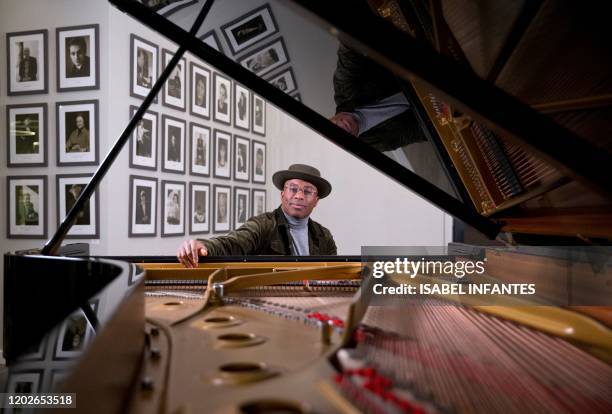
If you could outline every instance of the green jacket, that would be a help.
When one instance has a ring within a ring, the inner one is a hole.
[[[272,212],[265,213],[251,218],[239,228],[225,235],[205,240],[200,240],[206,247],[210,256],[255,255],[294,255],[288,223],[280,207]],[[337,255],[337,249],[333,237],[328,229],[309,218],[308,227],[309,247],[310,255]]]

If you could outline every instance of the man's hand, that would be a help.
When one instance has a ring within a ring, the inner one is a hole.
[[[199,256],[207,256],[208,252],[205,246],[198,240],[192,239],[193,240],[184,241],[177,251],[177,258],[185,267],[190,268],[196,268],[198,265]]]
[[[339,112],[329,119],[333,122],[333,123],[343,129],[347,132],[355,136],[357,136],[359,132],[359,126],[357,121],[355,117],[351,114],[347,112]]]

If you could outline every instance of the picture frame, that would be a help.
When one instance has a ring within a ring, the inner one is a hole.
[[[130,213],[129,218],[128,233],[128,237],[132,238],[137,237],[157,237],[157,186],[158,182],[156,178],[147,177],[136,175],[130,175],[129,180],[129,209]]]
[[[186,163],[185,159],[186,151],[185,147],[186,145],[186,121],[168,115],[162,114],[162,171],[171,173],[184,174],[186,169]]]
[[[234,223],[234,229],[237,229],[241,226],[245,224],[247,220],[251,217],[249,210],[250,210],[250,197],[251,193],[249,189],[244,187],[234,186],[234,209],[233,213]]]
[[[231,111],[233,103],[232,100],[232,81],[228,78],[214,71],[213,75],[214,89],[213,114],[213,120],[227,125],[231,125]]]
[[[233,155],[234,159],[234,180],[245,182],[249,182],[250,176],[250,172],[251,156],[250,152],[251,147],[249,139],[235,134],[234,139]]]
[[[252,203],[251,210],[252,216],[257,216],[266,212],[266,190],[260,189],[252,189]]]
[[[226,185],[213,185],[213,233],[224,233],[231,230],[231,187]]]
[[[238,59],[239,64],[248,69],[255,74],[261,77],[289,62],[289,58],[283,38],[279,38],[261,46]]]
[[[217,51],[223,54],[225,54],[215,30],[212,30],[198,37],[202,42],[211,47]]]
[[[133,168],[151,170],[157,171],[158,147],[158,113],[153,111],[147,110],[143,116],[139,121],[130,138],[129,167]],[[130,106],[130,118],[132,118],[138,109],[136,106]]]
[[[62,323],[55,342],[54,356],[54,360],[68,360],[78,358],[86,349],[95,334],[93,329],[83,311],[79,309],[66,318]],[[98,311],[97,300],[89,301],[93,312],[97,315]]]
[[[7,238],[12,239],[45,239],[47,236],[48,197],[47,176],[7,176],[7,233]]]
[[[168,237],[185,235],[185,202],[186,198],[185,191],[186,186],[184,182],[162,180],[162,191],[161,195],[162,215],[162,226],[161,237]]]
[[[93,174],[58,174],[56,177],[56,195],[57,219],[58,227],[72,207],[76,202],[82,191],[89,182]],[[98,191],[94,191],[92,196],[78,216],[66,236],[66,238],[77,239],[99,239],[100,235],[99,231],[100,227],[100,204],[98,195]]]
[[[130,34],[130,96],[141,99],[144,99],[150,92],[154,83],[157,81],[159,75],[158,71],[159,55],[159,50],[158,46],[134,34]],[[154,102],[157,103],[157,95]]]
[[[234,113],[234,126],[245,131],[250,131],[251,102],[250,91],[246,88],[238,83],[234,82],[234,106],[235,104]]]
[[[267,158],[266,147],[266,143],[252,139],[251,143],[252,147],[252,183],[265,184],[266,182],[266,174],[267,170],[266,166]]]
[[[208,120],[210,119],[211,71],[202,66],[190,61],[190,114]]]
[[[230,154],[232,141],[232,137],[230,133],[215,128],[213,132],[214,146],[214,151],[213,174],[214,178],[218,178],[231,179],[231,172],[232,158]]]
[[[209,177],[210,175],[211,164],[210,160],[211,148],[211,131],[209,127],[191,122],[190,125],[190,174],[198,176]]]
[[[7,379],[6,389],[6,393],[13,394],[36,394],[41,390],[42,382],[43,370],[30,369],[18,372],[11,372]],[[6,409],[6,413],[15,411]]]
[[[222,31],[233,55],[235,55],[251,46],[268,38],[278,32],[278,28],[269,4],[265,4],[220,27]]]
[[[99,38],[99,24],[84,25],[56,28],[56,66],[57,88],[59,92],[100,89]]]
[[[57,145],[56,149],[58,166],[97,165],[99,161],[99,145],[98,100],[88,100],[84,101],[78,101],[56,102],[56,127]]]
[[[256,94],[252,94],[253,98],[252,109],[252,131],[256,134],[262,136],[266,136],[266,104],[265,100]]]
[[[186,111],[186,84],[187,80],[186,75],[186,59],[182,57],[166,81],[163,87],[163,97],[162,101],[163,105],[180,111]],[[162,56],[163,68],[165,69],[174,55],[172,52],[166,49],[162,49]]]
[[[269,78],[268,82],[282,91],[288,94],[292,94],[294,92],[298,89],[296,78],[292,68],[289,67],[274,75]]]
[[[34,94],[48,94],[48,29],[14,32],[6,34],[7,72],[7,95],[12,96]]]
[[[210,184],[198,182],[190,182],[189,186],[190,192],[190,221],[189,232],[191,235],[206,234],[210,233]]]
[[[47,107],[47,103],[33,103],[35,104],[6,105],[7,145],[7,167],[20,167],[47,166],[48,142],[48,128]]]

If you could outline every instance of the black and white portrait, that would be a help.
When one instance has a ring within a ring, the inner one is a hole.
[[[57,70],[58,90],[60,91],[95,89],[99,89],[99,66],[98,59],[99,55],[98,24],[94,25],[78,26],[60,28],[56,29],[57,47]]]
[[[185,182],[166,181],[162,180],[162,236],[183,235],[185,234],[185,222],[184,218],[186,194],[185,193]]]
[[[235,135],[234,140],[234,179],[237,181],[249,181],[250,171],[250,139]]]
[[[229,125],[231,122],[232,96],[232,83],[230,79],[214,71],[213,77],[214,85],[214,100],[213,107],[214,109],[213,114],[214,120]]]
[[[186,143],[185,134],[186,124],[184,120],[165,115],[162,115],[163,143],[163,154],[162,171],[178,173],[182,174],[185,173],[185,141]]]
[[[210,117],[210,87],[211,83],[209,70],[191,61],[190,66],[191,79],[190,96],[190,113],[208,120]]]
[[[146,111],[142,118],[138,122],[131,137],[130,146],[130,167],[143,169],[156,170],[157,166],[158,118],[157,112],[150,111]],[[130,118],[136,113],[138,107],[130,106]]]
[[[265,136],[266,130],[266,104],[263,98],[253,94],[253,124],[252,131],[258,135]]]
[[[252,191],[252,216],[257,216],[266,212],[266,190],[254,189]]]
[[[215,129],[214,132],[214,143],[215,147],[214,162],[214,168],[213,172],[215,178],[231,178],[231,159],[230,155],[231,147],[231,134],[221,130]]]
[[[250,91],[238,83],[234,83],[234,100],[235,104],[234,113],[234,127],[247,131],[249,131],[250,127],[250,117],[251,113],[250,106],[251,104]]]
[[[213,232],[218,233],[222,233],[231,230],[230,216],[231,210],[231,187],[220,185],[214,185],[213,189],[214,193],[214,203],[213,207],[214,213]]]
[[[130,210],[129,237],[137,237],[156,236],[156,231],[157,217],[156,213],[157,199],[157,180],[153,178],[131,175],[130,178],[130,197],[129,206]]]
[[[250,191],[248,188],[238,187],[234,187],[234,228],[238,228],[244,224],[250,217],[249,211],[250,201]]]
[[[7,33],[7,95],[18,95],[44,93],[48,93],[48,82],[47,78],[48,70],[48,57],[47,38],[48,34],[48,30],[37,30],[11,33]]]
[[[190,123],[191,151],[190,173],[194,175],[206,176],[210,176],[210,158],[211,150],[210,128],[194,123]]]
[[[8,223],[7,238],[42,238],[46,237],[47,227],[46,217],[47,213],[47,181],[46,177],[40,176],[7,176],[7,182],[8,194],[7,201]]]
[[[253,166],[253,174],[252,179],[253,183],[265,184],[266,180],[266,144],[262,142],[256,140],[252,140]]]
[[[158,47],[154,44],[131,33],[130,38],[130,95],[139,98],[146,98],[158,76]]]
[[[287,68],[280,73],[269,78],[269,82],[276,87],[284,92],[288,94],[292,93],[297,90],[297,84],[294,73],[292,68]]]
[[[97,121],[98,109],[98,101],[61,102],[56,103],[58,148],[58,165],[95,165],[98,161],[98,142],[97,137],[98,125]]]
[[[62,222],[76,202],[85,187],[91,178],[91,174],[67,174],[56,176],[56,184],[58,192],[57,199],[58,223]],[[78,213],[72,227],[66,237],[69,238],[99,238],[99,207],[97,190],[92,196]]]
[[[243,57],[238,61],[241,65],[250,70],[258,76],[262,76],[281,66],[289,61],[288,55],[282,38],[279,39],[260,47],[254,51]]]
[[[191,199],[190,208],[191,213],[190,230],[190,234],[199,234],[208,233],[210,230],[209,207],[210,203],[209,197],[210,191],[210,185],[203,183],[190,183],[190,201]]]
[[[13,105],[7,105],[6,109],[7,117],[7,143],[8,167],[29,166],[42,166],[47,165],[47,103],[39,104]]]
[[[183,111],[185,111],[186,107],[186,61],[183,57],[173,69],[163,88],[163,104],[169,107]],[[163,67],[165,68],[170,62],[174,54],[164,48],[163,53]]]
[[[278,32],[278,29],[269,5],[265,5],[253,10],[229,23],[222,26],[221,29],[231,50],[234,55],[247,48],[269,37]]]

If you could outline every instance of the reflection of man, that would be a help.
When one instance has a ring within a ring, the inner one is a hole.
[[[137,85],[143,87],[152,88],[152,77],[149,72],[149,56],[150,52],[148,52],[141,48],[138,48],[137,57]]]
[[[66,71],[66,78],[81,77],[85,77],[90,76],[90,59],[87,55],[87,48],[84,35],[77,37],[68,38],[68,50],[70,61]]]
[[[236,163],[236,167],[238,172],[246,173],[246,151],[247,153],[246,145],[242,144],[238,144],[238,151]]]
[[[82,190],[83,186],[82,184],[73,184],[65,186],[68,190],[66,193],[66,214],[69,212],[76,202],[79,197]],[[83,209],[77,214],[77,218],[74,224],[79,225],[90,225],[89,202],[88,200]]]
[[[227,114],[228,110],[227,93],[227,88],[225,84],[220,84],[219,89],[219,95],[217,99],[217,111],[218,113]]]
[[[217,222],[220,223],[227,223],[228,221],[228,211],[227,194],[225,193],[219,193],[218,195],[217,206]]]
[[[168,160],[171,161],[176,162],[180,162],[180,144],[177,139],[175,134],[171,134],[169,142],[168,151]]]
[[[322,177],[316,168],[301,164],[293,164],[287,170],[279,171],[274,174],[273,181],[276,187],[281,190],[281,206],[274,211],[252,217],[241,227],[227,235],[204,240],[190,240],[183,243],[177,251],[177,259],[187,267],[196,267],[200,256],[218,256],[259,254],[264,255],[335,255],[337,251],[335,243],[329,230],[311,219],[310,215],[320,199],[329,195],[331,191],[331,184]]]
[[[64,336],[63,338],[61,350],[64,351],[76,351],[82,349],[85,337],[86,327],[86,323],[85,318],[81,315],[72,315],[68,320]]]
[[[204,140],[201,134],[199,134],[196,140],[196,157],[195,164],[201,166],[205,166],[206,164],[206,146],[205,148]]]
[[[247,105],[247,100],[246,95],[243,90],[242,92],[241,90],[239,99],[237,105],[238,112],[238,116],[241,121],[245,120]]]
[[[75,118],[76,128],[69,136],[68,140],[66,142],[66,152],[89,152],[89,132],[85,126],[85,120],[83,115],[79,113]]]
[[[168,224],[176,225],[180,224],[180,208],[179,193],[170,189],[167,204],[167,216],[166,220]]]
[[[238,201],[237,222],[239,223],[244,223],[246,220],[246,196],[244,195],[239,195],[238,197]]]
[[[225,167],[227,163],[227,141],[223,139],[218,140],[219,146],[217,159],[218,165],[220,167]]]
[[[255,172],[256,175],[262,175],[264,174],[263,167],[264,156],[263,155],[263,149],[259,147],[256,151],[256,155]]]
[[[151,224],[151,217],[150,213],[151,205],[147,192],[144,188],[138,187],[138,199],[136,209],[136,224]]]
[[[168,81],[168,95],[172,97],[177,99],[181,99],[181,87],[182,81],[181,83],[180,71],[181,69],[180,64],[175,67],[172,76]]]
[[[208,106],[206,104],[206,83],[204,79],[201,75],[196,75],[196,82],[195,105],[197,106],[204,107]]]
[[[252,58],[247,61],[247,67],[252,71],[256,73],[263,70],[273,64],[279,61],[279,57],[278,54],[274,48],[271,48],[264,52],[259,54]]]
[[[38,153],[38,135],[37,128],[31,120],[31,115],[17,115],[16,118],[16,146],[15,144],[16,154],[31,154]]]
[[[19,64],[19,76],[18,81],[20,82],[33,81],[37,80],[37,61],[35,57],[30,56],[30,49],[26,47],[23,50],[21,58]]]
[[[149,131],[145,127],[145,122],[142,118],[138,123],[136,130],[136,155],[143,157],[151,157],[152,147],[152,143]]]
[[[259,126],[263,126],[263,101],[261,100],[255,100],[255,113],[254,120],[255,124]]]

